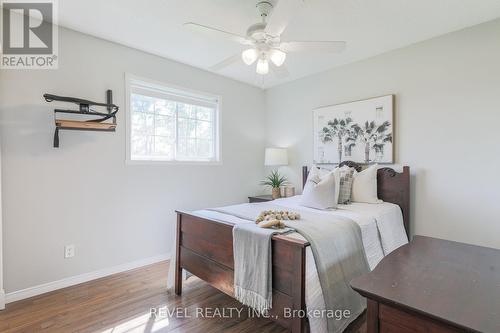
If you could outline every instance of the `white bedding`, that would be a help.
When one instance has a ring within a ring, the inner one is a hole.
[[[295,208],[321,214],[339,215],[349,218],[359,224],[362,234],[362,238],[366,256],[371,270],[378,264],[383,257],[408,241],[404,228],[402,214],[399,206],[389,203],[372,204],[362,203],[352,203],[348,205],[339,205],[336,210],[324,211],[300,206],[300,195],[289,198],[277,199],[272,203],[288,207],[291,211]],[[323,296],[311,248],[306,249],[306,305],[309,310],[320,310],[325,308]],[[216,219],[237,224],[251,222],[230,215],[208,210],[201,210],[195,212],[209,218]],[[309,318],[311,333],[327,333],[327,323],[326,318]],[[304,239],[299,233],[293,233],[288,236]]]

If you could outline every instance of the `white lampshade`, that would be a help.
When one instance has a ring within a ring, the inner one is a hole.
[[[288,160],[287,149],[283,148],[266,148],[265,151],[265,166],[277,166],[288,165]]]
[[[286,53],[278,49],[272,49],[270,52],[270,60],[278,67],[280,67],[284,62],[286,58]]]
[[[257,73],[261,75],[264,75],[268,73],[269,71],[269,65],[267,59],[259,59],[257,63],[256,70]]]
[[[242,59],[246,65],[250,65],[254,63],[257,59],[258,55],[258,53],[256,49],[248,49],[242,52]]]

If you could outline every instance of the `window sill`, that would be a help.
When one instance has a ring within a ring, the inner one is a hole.
[[[181,165],[202,166],[221,166],[223,161],[176,161],[154,160],[135,160],[127,159],[125,162],[126,165],[134,166],[149,165],[159,166],[164,165]]]

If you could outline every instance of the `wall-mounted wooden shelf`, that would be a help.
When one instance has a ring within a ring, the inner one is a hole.
[[[98,130],[109,131],[115,129],[117,125],[112,123],[104,123],[85,121],[69,120],[55,119],[55,125],[60,129],[72,129],[89,130],[93,130],[100,131]]]
[[[93,131],[101,131],[114,132],[116,128],[116,113],[120,110],[118,106],[112,103],[112,91],[107,89],[106,96],[106,103],[99,103],[77,98],[59,96],[48,94],[44,94],[44,97],[47,102],[58,101],[72,103],[79,105],[79,110],[55,109],[54,111],[55,129],[53,145],[55,148],[59,147],[59,130],[66,130]],[[68,119],[58,119],[56,115],[60,113],[83,116],[89,116],[93,119],[82,120]],[[104,107],[106,108],[107,112],[99,112],[91,109],[91,106]]]

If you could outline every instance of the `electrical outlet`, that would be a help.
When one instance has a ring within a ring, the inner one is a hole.
[[[75,245],[71,244],[70,245],[66,245],[64,249],[64,258],[71,258],[75,256]]]

